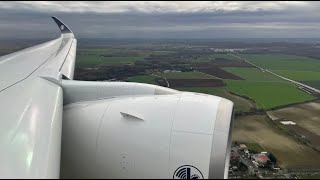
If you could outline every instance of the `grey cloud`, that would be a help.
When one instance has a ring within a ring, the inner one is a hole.
[[[160,2],[149,3],[141,2],[136,5],[128,2],[114,2],[107,4],[104,2],[73,2],[44,2],[33,4],[28,2],[24,3],[18,2],[0,2],[0,38],[4,39],[17,38],[53,38],[59,36],[59,31],[49,16],[55,15],[62,19],[73,31],[78,38],[219,38],[242,37],[246,38],[255,37],[319,37],[320,29],[320,14],[317,10],[320,6],[320,2],[267,2],[263,3],[251,2],[238,2],[234,3],[219,2],[215,4],[197,4],[193,2],[190,4],[181,4],[177,3],[169,4],[164,4]],[[94,12],[94,7],[100,7]],[[113,12],[109,10],[113,8]]]
[[[76,1],[50,2],[43,1],[33,2],[28,2],[0,2],[1,7],[4,9],[13,9],[18,8],[23,10],[27,10],[43,12],[86,12],[109,13],[119,13],[137,11],[135,12],[158,13],[168,13],[172,12],[179,13],[184,12],[188,13],[193,12],[218,12],[247,11],[251,12],[265,10],[284,10],[289,9],[307,7],[311,4],[307,2],[297,2],[291,1],[287,2],[281,1],[265,1],[261,2],[257,1],[241,1],[243,2],[235,1],[189,1],[185,2],[179,1],[178,2],[172,1],[168,2],[156,1],[119,1],[106,1],[102,2],[88,1],[74,2]]]

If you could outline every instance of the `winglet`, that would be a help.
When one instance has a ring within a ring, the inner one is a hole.
[[[62,34],[71,33],[73,33],[63,22],[56,17],[54,16],[52,16],[53,20],[55,21],[59,28]]]

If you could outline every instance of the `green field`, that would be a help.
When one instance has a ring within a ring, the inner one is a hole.
[[[137,82],[144,83],[153,84],[157,85],[156,79],[157,77],[150,75],[141,75],[139,76],[135,76],[127,78],[128,81],[133,82]]]
[[[79,55],[77,56],[76,67],[85,68],[90,68],[95,67],[101,64],[108,64],[112,65],[117,64],[131,64],[137,61],[145,59],[142,57],[102,57],[98,55]]]
[[[77,52],[77,56],[76,67],[81,68],[92,68],[102,64],[114,65],[117,64],[133,64],[134,62],[144,60],[144,58],[149,56],[152,55],[165,55],[175,53],[175,51],[150,51],[148,50],[144,51],[132,49],[126,49],[125,51],[120,49],[79,49]]]
[[[221,96],[234,102],[236,111],[247,112],[253,108],[270,109],[276,107],[294,103],[302,102],[315,99],[316,98],[300,90],[295,86],[272,75],[258,70],[254,68],[224,68],[229,72],[233,73],[245,79],[246,80],[225,80],[227,87],[192,87],[179,88],[178,90],[197,92]],[[155,74],[168,79],[210,79],[214,77],[198,72],[173,72],[171,73],[161,73]],[[128,81],[153,84],[157,84],[155,80],[157,77],[149,75],[137,76],[128,78]],[[236,94],[247,97],[255,101],[256,103],[252,102],[249,100],[229,93],[228,90]]]
[[[318,72],[320,68],[320,60],[306,57],[296,56],[292,55],[276,54],[241,54],[238,56],[245,58],[251,62],[257,65],[267,69],[274,70],[286,70],[305,71],[313,71]]]
[[[281,70],[274,70],[273,72],[280,75],[293,80],[300,81],[309,81],[320,80],[320,71],[317,72],[313,71],[299,71]]]
[[[234,102],[234,107],[236,112],[249,112],[251,109],[256,107],[255,103],[251,101],[235,95],[229,93],[226,87],[185,87],[183,88],[177,88],[177,90],[193,92],[197,92],[202,93],[214,95],[228,99]]]
[[[255,68],[244,68],[230,67],[226,67],[228,68],[223,68],[223,69],[244,79],[247,81],[270,81],[283,82],[285,81],[269,73],[265,72],[263,72]]]
[[[187,87],[180,90],[199,92],[221,96],[234,101],[236,110],[246,112],[253,108],[259,108],[268,109],[279,106],[315,99],[314,97],[300,90],[293,85],[277,77],[265,72],[263,72],[255,68],[247,68],[229,67],[223,69],[244,79],[245,80],[225,80],[227,87],[220,88],[208,87],[191,88]],[[263,67],[268,68],[281,75],[296,80],[318,85],[312,87],[320,87],[320,81],[320,60],[303,57],[287,55],[265,54],[253,55],[239,55],[248,57],[249,60]],[[91,50],[83,49],[78,52],[77,56],[76,67],[87,68],[91,68],[96,67],[102,64],[112,65],[123,64],[133,64],[137,61],[140,61],[151,54],[162,55],[173,53],[176,51],[141,51],[133,49],[128,49],[125,53],[115,49],[95,49]],[[169,79],[215,79],[215,77],[210,75],[199,72],[172,72],[168,73],[158,73],[155,75]],[[128,81],[153,84],[157,84],[156,79],[159,78],[151,75],[141,75],[141,76],[128,77]],[[232,56],[224,53],[212,53],[212,54],[201,56],[200,61],[213,61],[217,58],[236,59]],[[245,96],[255,101],[255,103],[251,101],[229,93],[229,91],[242,96]],[[115,55],[122,55],[124,56],[118,57]]]
[[[258,107],[265,109],[269,109],[275,107],[294,103],[307,101],[308,100],[312,100],[316,98],[312,96],[299,90],[298,88],[291,84],[286,82],[269,82],[265,81],[260,82],[250,81],[242,81],[228,80],[226,82],[229,90],[237,94],[248,97],[256,101]]]
[[[255,151],[259,153],[265,151],[263,147],[262,147],[257,143],[246,143],[246,145],[249,151]]]
[[[216,79],[216,78],[210,75],[205,74],[200,72],[169,72],[167,73],[157,73],[156,75],[169,79]]]
[[[275,76],[267,72],[263,72],[255,68],[245,68],[229,67],[223,69],[238,76],[244,79],[239,81],[231,80],[225,80],[230,91],[236,94],[248,97],[256,101],[258,108],[268,109],[283,105],[295,103],[314,99],[316,98],[300,90],[294,85]]]
[[[320,80],[316,81],[299,81],[302,83],[308,85],[317,89],[320,89]]]

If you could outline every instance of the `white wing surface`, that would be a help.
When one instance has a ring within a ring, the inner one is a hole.
[[[1,57],[0,58],[0,112],[1,116],[0,137],[0,170],[1,178],[59,178],[60,164],[61,133],[62,125],[63,94],[60,85],[63,77],[67,79],[73,79],[76,46],[77,42],[73,34],[68,27],[55,17],[52,17],[61,30],[60,38]]]

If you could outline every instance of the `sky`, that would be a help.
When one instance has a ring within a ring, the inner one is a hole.
[[[188,1],[184,2],[164,1],[151,1],[147,2],[141,1],[123,1],[119,2],[115,1],[99,2],[88,1],[46,2],[47,1],[27,2],[21,1],[17,2],[5,1],[0,1],[0,39],[25,38],[25,39],[40,38],[54,38],[59,36],[59,30],[50,17],[56,16],[66,23],[78,38],[162,38],[176,38],[183,39],[194,38],[198,39],[233,38],[320,38],[320,2],[302,1],[215,1]]]

